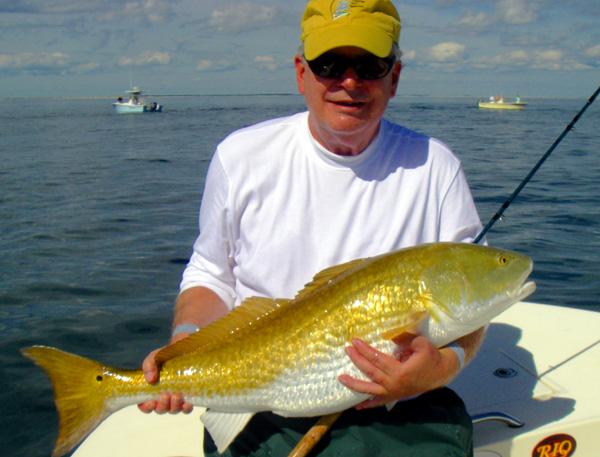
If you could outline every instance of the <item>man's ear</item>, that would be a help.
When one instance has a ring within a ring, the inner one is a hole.
[[[306,63],[301,55],[296,55],[294,59],[294,64],[296,76],[297,87],[299,94],[304,94],[304,78],[306,70]]]
[[[403,67],[401,62],[396,62],[393,69],[392,70],[392,78],[391,97],[395,96],[396,94],[400,78],[400,75]]]

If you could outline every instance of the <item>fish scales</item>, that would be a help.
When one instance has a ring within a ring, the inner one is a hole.
[[[388,259],[381,259],[368,266],[358,282],[351,276],[344,278],[322,293],[309,295],[298,301],[292,309],[260,330],[244,337],[244,344],[240,345],[235,341],[207,354],[192,354],[167,362],[162,372],[169,377],[163,383],[164,388],[186,392],[207,407],[220,397],[237,397],[228,401],[240,409],[240,401],[245,399],[243,406],[252,407],[265,401],[258,389],[262,386],[269,386],[270,409],[279,409],[277,395],[295,394],[298,406],[294,411],[301,414],[307,404],[323,402],[322,396],[329,398],[348,392],[331,374],[339,374],[341,368],[359,375],[343,355],[345,345],[356,336],[372,342],[386,326],[385,321],[400,325],[402,317],[391,303],[400,301],[408,304],[405,311],[422,310],[423,306],[418,299],[418,287],[396,287],[397,272],[391,272],[386,276]],[[274,381],[285,372],[285,380]],[[296,386],[311,386],[311,389],[301,389]],[[325,386],[334,392],[322,392]],[[328,380],[327,384],[321,380],[321,374]],[[309,398],[299,398],[303,392]],[[242,378],[236,373],[245,373]],[[168,376],[172,370],[175,376]]]
[[[381,329],[389,326],[384,321],[402,323],[402,316],[391,303],[405,302],[406,313],[425,309],[419,298],[418,284],[411,284],[416,272],[405,269],[403,288],[397,286],[398,273],[388,274],[389,278],[377,273],[391,271],[383,264],[384,259],[369,266],[359,282],[352,277],[343,279],[319,296],[311,295],[300,300],[293,309],[275,321],[268,327],[247,336],[243,345],[233,343],[206,354],[195,353],[166,362],[161,373],[161,385],[145,391],[152,396],[156,390],[184,391],[206,405],[211,405],[211,398],[218,397],[236,396],[235,402],[239,405],[239,399],[274,381],[283,371],[287,371],[294,384],[279,382],[288,390],[300,386],[324,386],[318,373],[324,373],[336,391],[348,391],[329,374],[338,373],[343,367],[352,372],[357,370],[341,356],[345,346],[352,337],[360,337],[372,343],[381,333]],[[308,392],[311,401],[317,402],[323,393],[311,388]],[[144,385],[143,377],[134,382]],[[245,373],[242,378],[236,373]]]
[[[76,445],[105,417],[121,407],[155,397],[161,392],[182,392],[188,401],[208,408],[203,420],[221,451],[225,448],[255,412],[268,410],[284,416],[313,416],[344,410],[367,398],[343,386],[337,379],[342,372],[365,379],[345,354],[345,347],[356,336],[390,355],[396,349],[393,338],[407,332],[420,333],[430,338],[435,345],[441,346],[486,324],[493,317],[534,290],[534,285],[526,280],[532,268],[531,259],[515,252],[461,243],[433,243],[398,251],[373,258],[354,261],[324,270],[293,299],[250,298],[224,318],[158,353],[156,359],[162,363],[159,384],[146,384],[141,370],[120,370],[52,348],[36,346],[22,350],[49,374],[53,384],[60,423],[59,434],[53,455],[61,455]],[[223,413],[236,422],[221,421]]]

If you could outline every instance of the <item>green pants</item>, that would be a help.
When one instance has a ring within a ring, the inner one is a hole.
[[[410,457],[464,457],[473,455],[472,424],[461,399],[451,389],[443,388],[429,392],[409,401],[399,403],[389,412],[383,407],[359,411],[353,409],[345,411],[309,455],[312,457],[362,457],[387,456]],[[286,457],[309,428],[315,423],[318,418],[285,418],[269,413],[261,413],[254,416],[247,426],[236,438],[232,444],[222,456],[231,457],[252,456],[259,457]],[[219,456],[211,438],[205,432],[205,453],[207,457]]]

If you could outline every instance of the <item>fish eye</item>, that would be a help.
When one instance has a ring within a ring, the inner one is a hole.
[[[98,382],[102,382],[103,378],[103,376],[101,375],[97,375],[96,377],[96,381]]]
[[[504,265],[508,263],[508,258],[505,256],[500,256],[499,259],[499,263],[502,265]]]

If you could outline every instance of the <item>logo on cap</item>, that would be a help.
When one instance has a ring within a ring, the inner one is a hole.
[[[333,19],[335,20],[340,18],[349,14],[349,11],[350,7],[348,1],[344,0],[343,0],[338,3],[338,4],[333,14]]]

